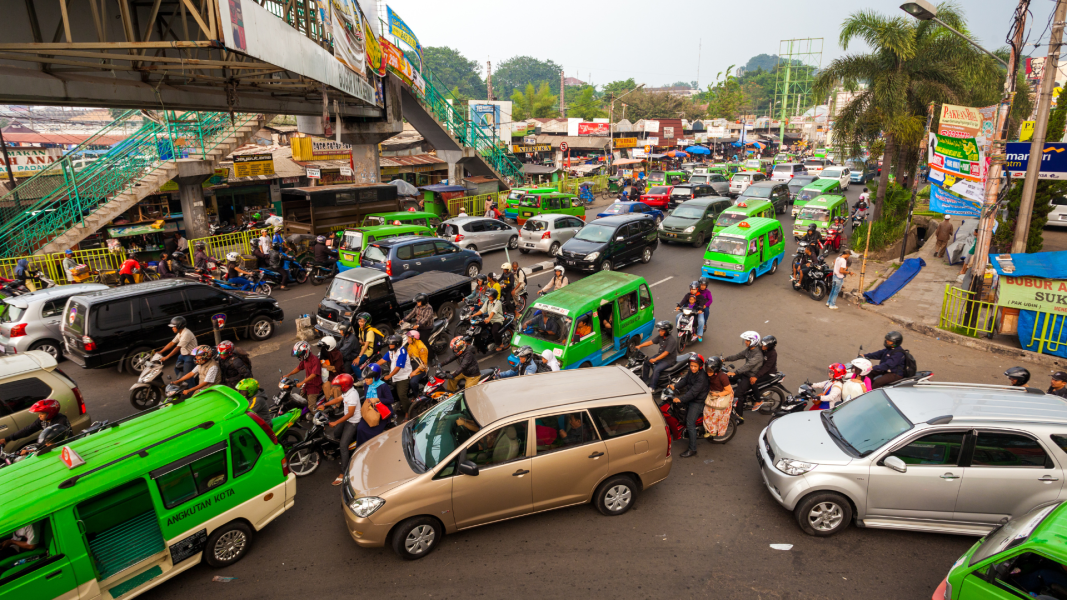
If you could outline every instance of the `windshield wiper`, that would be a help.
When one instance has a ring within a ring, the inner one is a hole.
[[[828,432],[834,440],[852,454],[858,456],[862,456],[857,449],[850,444],[842,435],[833,421],[827,410],[820,411],[820,416]]]

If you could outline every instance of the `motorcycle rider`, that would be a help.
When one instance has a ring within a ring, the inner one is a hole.
[[[822,235],[819,232],[816,224],[813,223],[809,225],[808,230],[801,240],[817,247],[821,246],[823,239]]]
[[[798,281],[802,289],[806,283],[807,276],[810,269],[814,266],[817,259],[817,246],[814,244],[807,244],[804,248],[800,257],[794,264],[792,281]]]
[[[381,345],[384,335],[379,331],[370,325],[371,315],[365,311],[357,315],[357,324],[358,328],[356,334],[360,343],[360,353],[357,360],[352,363],[353,372],[361,371],[363,367],[377,352]]]
[[[699,289],[699,281],[692,281],[689,287],[689,291],[676,306],[676,310],[679,314],[676,319],[676,326],[680,327],[680,321],[683,316],[682,312],[685,308],[695,311],[696,323],[697,327],[694,333],[694,342],[701,342],[705,326],[704,315],[704,298]]]
[[[183,391],[181,395],[186,396],[191,395],[203,388],[221,383],[221,371],[218,364],[215,360],[215,348],[209,345],[202,345],[197,347],[193,357],[197,367],[172,383],[177,384],[191,379],[195,376],[199,378],[197,384]]]
[[[689,359],[688,370],[683,378],[675,384],[671,384],[667,388],[674,389],[682,394],[672,400],[676,403],[688,403],[686,424],[689,441],[687,450],[681,454],[681,458],[687,458],[697,455],[697,432],[696,421],[703,414],[704,402],[709,392],[709,378],[704,371],[704,358],[697,354],[692,354]]]
[[[1003,373],[1009,380],[1011,387],[1025,387],[1031,376],[1029,371],[1022,367],[1016,366],[1008,369]]]
[[[363,370],[362,375],[364,382],[365,400],[361,409],[362,418],[357,426],[356,437],[356,447],[368,441],[386,429],[386,419],[380,416],[382,412],[378,409],[377,404],[384,404],[390,411],[394,402],[390,387],[381,380],[381,368],[376,364],[371,364]],[[368,421],[368,416],[379,413],[378,424],[372,426]]]
[[[472,302],[477,300],[480,305],[488,290],[488,279],[486,274],[479,274],[476,279],[476,285],[474,290],[469,295],[465,297],[465,301]]]
[[[239,356],[235,352],[235,345],[230,340],[224,340],[216,348],[219,366],[221,370],[222,382],[223,384],[236,389],[236,385],[241,381],[252,377],[252,373],[248,364]]]
[[[69,429],[70,425],[69,420],[61,411],[61,406],[58,400],[47,398],[36,402],[28,409],[29,413],[36,415],[37,419],[34,420],[25,427],[14,433],[8,438],[0,438],[0,449],[10,440],[20,440],[55,425],[64,426]],[[27,453],[23,449],[22,454]]]
[[[834,408],[843,398],[843,390],[848,372],[844,364],[838,363],[829,365],[828,370],[829,378],[825,381],[813,383],[812,388],[823,391],[819,403],[811,407],[811,410],[828,409]]]
[[[861,394],[872,390],[872,384],[868,375],[871,371],[873,367],[872,363],[868,360],[864,358],[856,358],[848,364],[852,374],[851,382],[855,382],[863,388],[861,392],[858,388],[855,390]],[[850,389],[846,381],[846,392]]]
[[[412,369],[407,349],[403,342],[403,337],[395,334],[388,337],[386,343],[388,350],[378,363],[386,374],[381,378],[395,388],[397,398],[400,402],[402,410],[406,414],[410,406],[409,395],[409,381]]]
[[[636,349],[658,344],[659,353],[646,361],[642,366],[642,378],[651,390],[655,390],[661,373],[669,366],[673,365],[676,359],[678,350],[678,340],[670,335],[674,325],[665,320],[658,322],[656,326],[658,335],[636,346]]]
[[[408,356],[411,361],[412,370],[410,380],[410,388],[412,396],[418,396],[421,389],[427,377],[428,369],[428,348],[421,340],[421,333],[417,330],[409,330],[407,333],[408,341],[406,347]]]
[[[507,378],[519,375],[531,375],[537,373],[537,366],[533,358],[534,352],[531,346],[527,345],[517,350],[514,355],[516,362],[512,362],[510,355],[508,363],[512,365],[512,369],[500,373],[499,378]]]
[[[483,316],[490,329],[490,333],[491,341],[487,351],[493,352],[501,347],[500,333],[504,320],[504,310],[499,299],[501,293],[494,289],[489,289],[489,301],[481,307],[479,310],[472,314],[472,318],[479,316]]]
[[[1062,398],[1067,398],[1067,372],[1062,371],[1052,372],[1050,386],[1046,393],[1058,396]]]
[[[729,377],[739,376],[735,392],[735,399],[738,409],[738,414],[743,414],[745,400],[751,385],[751,378],[756,377],[763,365],[765,358],[760,346],[760,335],[754,331],[745,331],[740,336],[746,349],[731,356],[723,357],[723,362],[738,360],[743,358],[746,362],[735,372],[727,372]]]
[[[550,371],[557,371],[561,370],[561,365],[551,349],[546,349],[541,353],[542,363],[543,364],[548,367]]]
[[[896,331],[891,331],[886,334],[883,349],[872,353],[862,354],[863,358],[881,361],[871,370],[872,388],[876,389],[902,379],[904,375],[906,357],[904,352],[900,347],[903,340],[903,335]]]
[[[253,276],[253,273],[242,268],[237,263],[239,256],[237,252],[231,252],[227,254],[226,277],[227,283],[232,286],[237,287],[245,291],[250,290],[253,282],[241,275]]]
[[[446,388],[451,394],[458,390],[459,379],[465,380],[466,387],[472,387],[478,384],[481,374],[474,351],[470,350],[467,344],[461,337],[457,336],[449,344],[454,356],[440,366],[445,366],[457,360],[459,361],[459,371],[447,381]]]
[[[205,250],[206,247],[204,242],[199,241],[194,244],[193,266],[197,271],[206,271],[208,267],[209,258]]]
[[[339,447],[341,462],[341,474],[334,480],[332,485],[337,486],[343,482],[344,472],[348,465],[350,457],[349,447],[356,437],[357,428],[361,420],[360,399],[357,391],[354,386],[354,379],[350,374],[343,373],[334,377],[330,382],[332,387],[339,390],[340,394],[323,405],[322,409],[343,402],[343,413],[341,417],[329,423],[330,428],[344,423],[339,435]]]
[[[336,268],[337,252],[326,245],[326,236],[322,235],[318,235],[311,249],[313,253],[316,264],[327,268],[332,271]]]
[[[337,375],[346,371],[347,366],[334,336],[326,335],[317,342],[319,360],[322,367],[323,398],[333,398],[339,393],[333,388],[330,382]]]
[[[703,317],[704,321],[702,326],[705,331],[708,329],[710,314],[710,309],[713,302],[712,293],[708,287],[709,281],[706,277],[701,277],[698,281],[699,287],[699,291],[704,301]]]
[[[708,399],[733,396],[733,388],[730,383],[730,379],[722,370],[723,363],[721,357],[714,356],[707,358],[705,371],[709,380],[709,386]],[[732,413],[732,409],[717,409],[705,402],[704,419],[705,437],[716,435],[724,435],[728,428]]]
[[[309,344],[305,341],[299,341],[293,346],[292,356],[298,359],[298,365],[284,377],[292,377],[302,369],[305,375],[303,380],[298,387],[303,391],[309,407],[315,405],[323,390],[322,381],[322,365],[318,357],[311,353]]]
[[[501,287],[500,294],[500,299],[503,309],[506,313],[511,314],[515,312],[514,299],[515,277],[511,270],[511,263],[505,262],[501,265],[502,271],[499,281]]]
[[[187,320],[183,317],[178,316],[171,319],[169,326],[175,334],[175,338],[160,350],[164,362],[180,351],[180,355],[175,364],[175,377],[181,377],[194,369],[193,355],[198,344],[195,335],[187,326]]]
[[[565,275],[565,271],[563,267],[559,265],[554,267],[554,272],[552,281],[539,291],[539,296],[543,295],[554,289],[557,290],[569,284],[569,280]]]
[[[419,333],[419,337],[428,340],[433,331],[433,324],[435,317],[434,311],[428,300],[428,296],[423,293],[417,293],[414,298],[416,305],[403,319],[406,322],[412,324],[414,329]]]
[[[754,376],[749,377],[749,382],[752,387],[761,381],[769,380],[778,371],[777,366],[777,354],[776,349],[777,341],[774,335],[768,335],[760,339],[760,348],[764,358],[763,364]],[[758,397],[752,408],[754,410],[759,409],[763,402]]]
[[[279,243],[273,243],[271,247],[270,251],[267,257],[267,263],[270,270],[279,273],[280,279],[280,290],[288,290],[287,285],[289,281],[289,274],[284,265],[284,257],[282,253],[282,245]]]
[[[855,207],[854,217],[860,220],[865,219],[866,213],[869,206],[868,202],[869,196],[868,189],[865,187],[859,197],[859,199]]]

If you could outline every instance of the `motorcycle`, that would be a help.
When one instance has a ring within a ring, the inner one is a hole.
[[[237,285],[229,283],[227,280],[217,279],[209,275],[201,274],[199,278],[200,282],[209,284],[221,289],[227,290],[252,292],[270,296],[272,291],[271,285],[263,280],[264,274],[262,270],[258,270],[253,273],[250,285]]]
[[[818,402],[817,398],[818,394],[807,380],[798,390],[797,395],[787,395],[785,399],[778,408],[774,410],[771,422],[772,422],[786,415],[803,412],[810,406]]]
[[[490,324],[485,319],[483,315],[469,318],[469,325],[467,329],[461,336],[468,344],[472,344],[482,355],[498,350],[496,344],[492,342],[492,332]],[[500,333],[501,347],[506,347],[515,333],[515,317],[511,314],[504,314],[504,320],[499,329]]]
[[[428,339],[423,341],[427,348],[433,352],[435,356],[439,356],[445,353],[448,349],[448,344],[449,340],[448,333],[450,320],[446,319],[434,319],[431,333]],[[409,330],[413,329],[412,324],[405,322],[401,322],[399,326],[401,336],[405,336]]]
[[[316,286],[320,285],[330,278],[334,277],[338,272],[338,263],[334,261],[327,264],[318,263],[313,260],[309,260],[303,266],[308,272],[312,284]]]
[[[320,410],[315,412],[311,420],[312,425],[303,438],[292,446],[285,455],[290,471],[298,477],[304,477],[313,473],[319,467],[322,458],[337,460],[340,456],[340,445],[339,440],[326,435],[326,429],[330,421],[329,415]],[[399,420],[395,410],[390,417],[384,420],[387,429],[397,426]],[[356,442],[350,443],[349,450],[354,449]]]
[[[579,199],[587,205],[591,205],[595,200],[595,198],[587,184],[579,187]]]
[[[809,270],[807,274],[793,279],[792,283],[793,289],[807,291],[813,300],[820,301],[825,298],[829,290],[829,282],[832,272],[832,267],[824,262],[827,254],[825,252],[817,257],[816,262]]]
[[[681,310],[681,316],[678,321],[677,330],[679,352],[684,351],[687,346],[691,343],[695,336],[696,315],[698,311],[688,308]]]
[[[854,231],[857,227],[861,227],[866,221],[867,215],[867,209],[859,209],[857,206],[853,211],[851,215],[852,223],[852,227]]]
[[[660,394],[670,384],[680,379],[688,365],[689,358],[694,353],[679,354],[674,365],[669,366],[661,372],[660,377],[652,391],[654,397]],[[626,356],[627,360],[626,368],[641,378],[643,365],[647,362],[649,357],[636,347],[636,342],[630,342]]]
[[[237,229],[237,227],[228,223],[227,221],[222,221],[217,224],[211,224],[209,227],[209,235],[212,236],[234,233]]]
[[[266,415],[271,419],[275,418],[294,409],[300,409],[300,418],[310,422],[312,415],[312,409],[308,406],[308,402],[298,391],[299,381],[289,377],[283,377],[279,382],[278,386],[279,392],[272,397],[269,405],[266,409]]]
[[[688,403],[674,401],[678,394],[669,388],[664,390],[660,400],[659,408],[671,434],[672,440],[680,440],[688,437],[687,423]],[[735,408],[731,412],[731,417],[726,431],[721,436],[707,436],[709,443],[726,444],[735,434],[739,419]],[[703,410],[696,420],[697,432],[704,431]]]
[[[160,353],[156,353],[151,356],[142,369],[137,381],[130,389],[130,403],[136,410],[144,410],[156,406],[162,402],[164,397],[166,384],[162,376],[163,366],[163,359]]]
[[[420,395],[412,402],[406,415],[405,420],[417,418],[430,409],[443,399],[452,395],[446,388],[447,381],[455,374],[442,371],[439,365],[435,362],[433,376],[427,380]],[[480,374],[479,384],[500,378],[500,368],[482,369]],[[458,390],[464,389],[465,382],[460,379]]]
[[[290,395],[276,394],[269,403],[262,397],[258,395],[250,400],[249,410],[257,415],[260,419],[269,424],[279,443],[287,450],[303,439],[297,432],[292,430],[307,413],[307,401],[297,395]]]
[[[755,385],[750,386],[743,401],[739,406],[755,406],[759,403],[758,412],[765,415],[773,414],[786,399],[788,393],[781,384],[785,377],[784,373],[779,371],[771,374],[767,379],[757,381]],[[742,376],[736,375],[730,377],[730,384],[735,387]],[[723,369],[727,372],[736,372],[734,365],[728,365]]]
[[[828,228],[822,244],[822,248],[827,251],[831,248],[836,251],[839,250],[843,242],[844,237],[843,233],[844,225],[844,221],[836,221],[834,225]]]

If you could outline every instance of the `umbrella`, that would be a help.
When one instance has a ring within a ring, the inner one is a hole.
[[[686,152],[693,154],[700,155],[708,155],[712,152],[707,148],[699,146],[692,146],[687,148],[686,147]]]
[[[667,155],[676,158],[688,157],[689,156],[686,152],[678,150],[674,150],[676,151],[671,151],[667,153]]]

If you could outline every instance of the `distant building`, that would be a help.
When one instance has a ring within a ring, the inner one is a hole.
[[[648,93],[666,93],[674,96],[685,97],[690,97],[700,94],[702,90],[696,88],[692,88],[684,86],[669,86],[671,87],[653,88],[644,88],[644,91]]]
[[[573,77],[565,77],[563,81],[565,86],[583,86],[587,85],[586,82],[582,81],[577,78]]]

